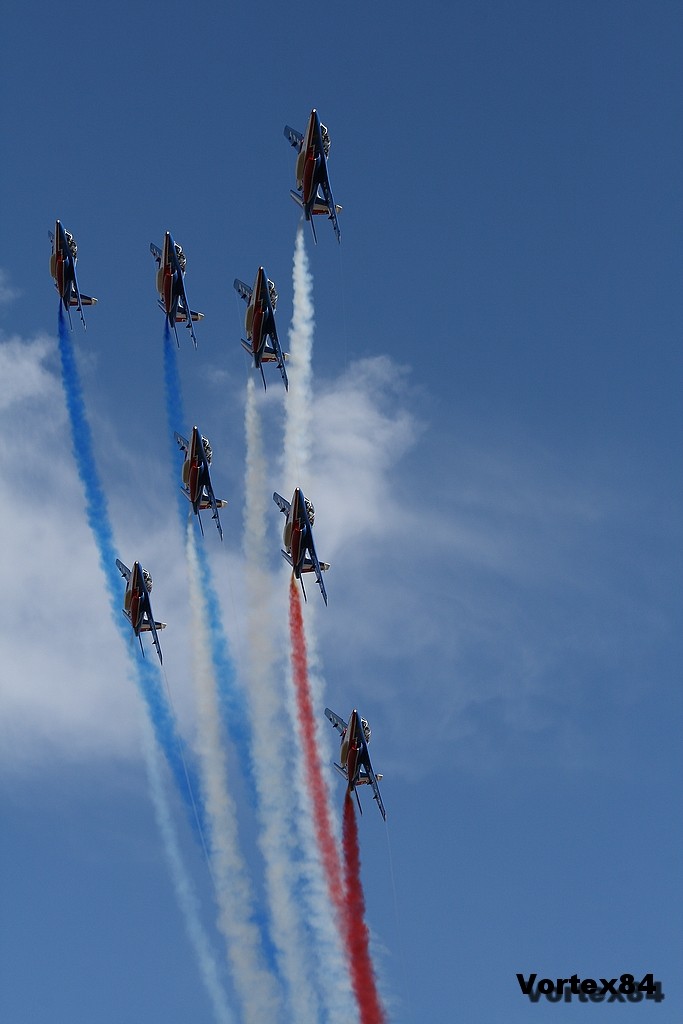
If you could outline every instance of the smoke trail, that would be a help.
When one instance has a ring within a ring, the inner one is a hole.
[[[299,737],[303,750],[308,784],[313,800],[313,810],[316,835],[327,879],[330,898],[342,922],[345,912],[342,875],[329,811],[327,790],[321,769],[321,761],[318,751],[315,732],[315,723],[309,683],[305,640],[300,598],[296,581],[292,575],[290,582],[290,625],[293,674],[299,721]]]
[[[365,918],[365,903],[360,874],[360,856],[355,808],[351,794],[347,792],[344,802],[343,821],[343,845],[345,868],[346,912],[347,941],[353,985],[361,1013],[361,1024],[385,1024],[386,1018],[377,989],[369,947],[369,933]]]
[[[187,429],[184,413],[180,380],[178,368],[176,347],[172,341],[167,319],[164,328],[163,348],[164,386],[166,405],[168,433],[172,464],[176,466],[178,459],[178,450],[175,440],[175,432],[184,433]],[[187,502],[179,487],[176,491],[180,517],[184,523],[188,510]]]
[[[149,726],[152,732],[143,744],[152,800],[172,875],[176,894],[195,953],[202,978],[212,1003],[216,1020],[221,1024],[231,1024],[232,1020],[218,977],[216,964],[211,954],[209,942],[199,919],[196,897],[188,874],[182,861],[159,771],[154,738],[164,752],[181,792],[187,796],[185,766],[178,754],[179,747],[174,721],[159,684],[159,673],[135,657],[134,664],[139,688],[147,709]],[[70,422],[74,455],[79,475],[85,494],[87,519],[96,544],[109,595],[112,616],[124,641],[128,641],[128,630],[124,625],[118,605],[120,598],[120,578],[115,567],[115,550],[107,503],[96,467],[91,434],[73,349],[60,304],[59,319],[59,346],[63,385]]]
[[[284,443],[284,476],[290,486],[295,479],[305,488],[308,484],[311,448],[312,400],[312,356],[314,317],[312,297],[312,283],[304,241],[303,229],[300,224],[297,232],[293,268],[293,314],[289,337],[290,386],[287,398]]]
[[[235,988],[241,1000],[246,1024],[258,1024],[276,1020],[279,1014],[280,998],[276,981],[266,968],[261,949],[259,928],[255,922],[250,880],[239,848],[236,829],[237,813],[227,787],[227,763],[221,733],[218,695],[211,653],[211,643],[207,609],[193,526],[190,522],[187,527],[187,559],[189,572],[195,684],[197,690],[199,747],[205,802],[209,824],[209,842],[215,889],[219,912],[219,926],[225,939]]]
[[[62,380],[71,427],[73,451],[79,476],[84,489],[87,520],[97,546],[100,563],[107,585],[112,616],[116,625],[128,648],[130,639],[129,627],[121,611],[122,579],[115,565],[116,553],[107,503],[96,466],[90,427],[87,416],[73,348],[61,305],[59,320],[59,349],[62,371]],[[139,689],[154,727],[156,739],[161,747],[173,773],[180,792],[188,799],[186,771],[182,758],[174,719],[163,690],[157,669],[146,661],[139,663],[136,658],[136,675]]]
[[[273,639],[277,626],[271,604],[272,580],[265,568],[267,561],[266,520],[270,504],[266,490],[267,473],[254,382],[251,376],[247,383],[245,415],[246,463],[244,525],[244,546],[247,566],[246,585],[248,620],[247,696],[252,730],[252,755],[258,800],[259,844],[265,863],[266,888],[272,919],[272,936],[279,968],[288,988],[290,1019],[306,1024],[316,1024],[320,1017],[317,1001],[311,984],[310,955],[304,952],[311,939],[302,928],[300,905],[294,894],[298,876],[294,835],[291,822],[292,815],[288,735],[282,724],[287,718],[282,682],[275,668],[276,658]]]
[[[230,720],[231,734],[246,772],[249,776],[250,766],[248,737],[245,730],[245,703],[243,693],[238,686],[223,624],[220,604],[213,580],[213,575],[203,547],[195,548],[200,570],[200,574],[209,624],[208,637],[221,698]],[[170,463],[173,475],[173,484],[177,487],[179,520],[184,534],[187,522],[192,520],[190,507],[178,484],[177,470],[180,464],[179,451],[174,438],[175,432],[187,432],[177,356],[177,348],[173,343],[167,320],[164,329],[164,387],[168,433],[170,441]]]
[[[179,905],[191,943],[194,949],[202,979],[212,1004],[215,1018],[218,1024],[233,1024],[234,1018],[228,1007],[208,938],[200,920],[197,894],[183,863],[168,803],[164,792],[159,755],[148,721],[144,720],[143,749],[145,757],[149,786],[158,827],[160,831],[177,901]]]
[[[314,317],[312,294],[312,280],[309,270],[302,226],[297,230],[293,266],[293,315],[289,338],[291,372],[289,392],[285,406],[284,469],[288,486],[301,485],[309,495],[313,404],[312,363]],[[330,1019],[339,1022],[353,1013],[354,1003],[336,921],[328,909],[329,876],[321,863],[316,850],[317,832],[315,822],[311,823],[309,811],[308,777],[305,782],[297,778],[297,795],[304,811],[297,822],[301,837],[302,869],[305,885],[304,893],[312,923],[316,931],[316,943],[321,952],[323,973],[331,981],[324,988]],[[312,601],[308,608],[309,626],[307,651],[303,654],[306,673],[306,689],[309,705],[324,707],[321,681],[310,669],[318,663],[313,624],[315,607]],[[319,731],[319,723],[314,715],[308,721],[306,731],[318,752],[326,742]],[[317,756],[316,775],[323,805],[327,807],[327,773]],[[294,716],[293,727],[300,729],[300,716],[297,712],[298,703],[294,699],[290,704],[290,714]],[[335,836],[334,823],[330,823],[330,835]]]

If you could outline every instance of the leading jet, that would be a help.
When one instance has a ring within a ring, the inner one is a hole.
[[[245,330],[248,341],[242,340],[242,346],[253,357],[255,368],[260,369],[265,389],[266,381],[262,365],[265,362],[276,362],[281,374],[286,390],[288,390],[288,379],[284,363],[288,355],[282,351],[277,334],[274,315],[277,303],[277,293],[273,282],[267,277],[263,267],[259,267],[253,288],[238,279],[234,279],[234,288],[247,304],[245,320]]]
[[[313,219],[314,215],[327,215],[332,222],[334,231],[340,243],[341,237],[337,214],[343,208],[335,204],[330,184],[327,163],[330,146],[330,138],[327,128],[321,123],[315,108],[311,111],[305,135],[286,125],[284,133],[291,146],[297,149],[299,154],[296,165],[296,190],[290,190],[290,194],[297,204],[303,209],[305,220],[310,221],[314,239],[317,242]]]
[[[52,251],[50,259],[50,272],[60,296],[61,302],[68,315],[71,329],[73,329],[70,308],[77,307],[84,329],[86,325],[83,310],[84,305],[90,306],[97,303],[97,299],[80,293],[76,277],[77,245],[74,236],[69,232],[65,230],[60,221],[56,219],[54,232],[47,231],[52,245]]]
[[[126,580],[126,588],[124,598],[123,613],[132,625],[135,636],[139,639],[141,650],[144,658],[144,650],[140,633],[149,631],[152,635],[153,643],[156,648],[160,663],[164,662],[157,631],[166,628],[166,623],[155,621],[152,612],[149,594],[152,588],[152,576],[138,561],[134,562],[132,571],[117,558],[115,563],[122,575]]]
[[[156,286],[160,296],[158,303],[161,309],[165,312],[169,326],[173,328],[178,346],[180,346],[176,323],[187,323],[195,349],[197,348],[197,341],[192,323],[202,320],[205,314],[191,310],[186,293],[184,279],[186,264],[186,257],[180,245],[175,242],[169,232],[165,232],[163,249],[159,249],[154,243],[150,243],[150,250],[157,264]]]
[[[312,529],[315,513],[313,505],[300,489],[296,487],[291,504],[275,491],[272,498],[286,517],[286,521],[283,533],[284,548],[281,553],[293,568],[295,578],[299,579],[305,601],[306,594],[301,575],[306,572],[314,572],[324,601],[327,606],[327,595],[323,580],[322,573],[330,568],[328,563],[320,562],[317,556],[313,540]]]
[[[347,792],[355,794],[359,809],[362,814],[362,810],[356,787],[362,785],[370,785],[382,817],[386,821],[386,813],[380,793],[378,782],[383,776],[374,772],[369,756],[368,749],[371,733],[367,720],[361,718],[355,708],[352,712],[348,724],[327,707],[324,713],[332,725],[341,735],[340,763],[334,765],[346,780],[348,785]]]
[[[208,439],[199,433],[198,429],[195,425],[189,442],[179,433],[175,432],[175,439],[179,447],[185,454],[182,470],[182,490],[192,505],[193,511],[197,518],[203,536],[203,527],[200,514],[201,510],[212,509],[220,537],[223,541],[223,533],[217,508],[227,507],[228,501],[221,499],[216,499],[210,477],[209,469],[212,459],[212,450]]]

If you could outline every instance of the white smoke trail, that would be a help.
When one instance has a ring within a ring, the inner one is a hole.
[[[312,298],[312,283],[304,241],[303,231],[300,225],[296,238],[293,271],[293,314],[289,337],[289,352],[290,380],[287,398],[284,439],[284,476],[288,487],[302,486],[306,494],[310,475],[312,411],[312,359],[314,312]]]
[[[281,1001],[278,984],[264,961],[259,930],[255,921],[252,888],[245,863],[238,845],[236,808],[226,786],[227,766],[221,727],[221,717],[207,621],[207,608],[201,584],[201,572],[196,550],[193,524],[189,522],[187,533],[187,555],[192,623],[194,674],[198,705],[199,754],[205,805],[210,832],[209,845],[218,913],[218,925],[226,941],[227,954],[236,992],[242,1002],[245,1024],[260,1024],[280,1019]]]
[[[314,313],[312,297],[312,282],[304,241],[303,231],[300,225],[296,238],[293,268],[293,315],[289,338],[290,366],[290,385],[286,403],[283,462],[285,479],[289,488],[301,486],[308,498],[313,429],[313,403],[312,364]],[[312,819],[310,799],[302,773],[296,773],[296,793],[301,811],[297,816],[302,854],[301,867],[310,922],[314,930],[325,984],[323,989],[329,1020],[335,1023],[354,1018],[357,1008],[352,993],[349,975],[319,853]],[[308,649],[309,679],[315,706],[323,710],[324,706],[322,682],[315,671],[318,661],[313,622],[314,608],[308,603],[306,637]],[[288,706],[294,730],[298,730],[297,705],[290,670],[287,670]],[[323,738],[317,722],[317,745],[319,750],[327,750],[327,737]],[[329,768],[326,764],[323,769],[329,792]]]
[[[304,1024],[316,1024],[320,1018],[317,998],[311,983],[309,937],[302,926],[300,909],[295,896],[298,881],[297,852],[292,823],[294,799],[291,788],[291,732],[282,726],[288,720],[283,683],[276,669],[275,638],[277,623],[272,604],[272,577],[266,572],[267,556],[266,523],[272,504],[266,489],[267,473],[254,382],[251,376],[248,381],[245,412],[246,458],[244,537],[248,623],[247,693],[252,729],[252,759],[257,790],[260,832],[259,843],[265,861],[267,893],[272,917],[272,936],[281,972],[287,984],[291,1019]]]
[[[149,788],[158,827],[160,831],[177,901],[184,919],[186,930],[194,950],[202,979],[212,1004],[215,1018],[218,1024],[234,1024],[235,1019],[228,1007],[209,940],[200,920],[197,895],[192,882],[183,862],[162,779],[162,757],[156,744],[149,719],[145,716],[142,721],[143,735],[143,751],[145,757]]]

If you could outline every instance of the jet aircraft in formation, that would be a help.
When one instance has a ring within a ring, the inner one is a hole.
[[[298,155],[295,174],[296,178],[296,189],[290,190],[291,197],[303,210],[305,220],[310,222],[314,240],[317,241],[313,217],[317,215],[327,215],[332,222],[333,228],[339,243],[341,235],[337,214],[343,208],[335,204],[330,184],[327,162],[330,146],[330,138],[326,127],[321,124],[317,111],[313,109],[310,114],[306,132],[302,134],[289,126],[285,126],[284,133],[291,146],[298,150]]]
[[[296,189],[290,192],[311,225],[314,238],[317,242],[313,216],[325,214],[331,221],[338,240],[342,239],[337,214],[342,208],[334,203],[327,165],[330,143],[329,134],[313,108],[304,135],[286,125],[285,136],[298,153],[296,168]],[[253,288],[236,278],[233,286],[247,304],[243,347],[251,354],[266,386],[263,363],[276,362],[287,390],[286,353],[282,352],[275,324],[277,294],[263,267],[259,267]],[[290,503],[275,491],[272,498],[286,517],[282,555],[289,562],[306,598],[302,573],[314,572],[326,605],[327,595],[322,574],[330,566],[317,558],[312,531],[314,507],[297,486]],[[346,780],[348,793],[355,793],[360,810],[357,786],[370,785],[382,817],[387,819],[378,784],[383,775],[374,773],[367,749],[371,734],[367,721],[354,709],[347,723],[327,707],[324,714],[341,735],[340,763],[334,765]],[[204,317],[190,307],[184,283],[186,259],[181,248],[166,231],[162,250],[152,243],[149,248],[156,261],[159,303],[179,343],[176,324],[186,322],[196,349],[197,343],[193,325]],[[185,456],[182,469],[182,489],[191,504],[203,534],[200,512],[211,508],[221,539],[223,534],[218,511],[229,503],[215,497],[209,470],[212,459],[211,445],[194,425],[190,442],[177,432],[174,437]],[[167,624],[154,620],[150,599],[152,575],[136,560],[131,571],[118,558],[115,563],[126,581],[123,610],[145,655],[140,633],[150,632],[161,664],[163,659],[158,634]],[[95,305],[97,299],[80,293],[76,277],[77,246],[73,237],[57,219],[54,234],[49,232],[52,248],[50,271],[71,324],[70,307],[77,308],[85,328],[83,305]]]
[[[200,514],[202,510],[212,509],[220,537],[223,539],[223,533],[217,508],[227,507],[228,501],[216,498],[211,481],[209,468],[212,460],[212,450],[208,439],[199,433],[197,426],[194,425],[189,443],[180,433],[175,432],[175,439],[179,447],[185,454],[182,470],[182,490],[192,505],[193,511],[197,518],[203,536],[203,527]]]
[[[284,548],[281,553],[293,568],[295,578],[299,579],[305,599],[306,595],[301,575],[306,572],[314,572],[324,601],[327,606],[327,595],[322,576],[322,572],[330,568],[328,563],[320,562],[317,556],[313,539],[312,529],[315,513],[313,505],[300,489],[296,487],[291,504],[275,491],[272,498],[286,517],[286,521],[283,533]]]
[[[84,305],[93,305],[97,303],[97,299],[80,293],[76,276],[77,246],[74,236],[69,232],[65,230],[60,221],[56,219],[54,232],[47,231],[52,245],[52,251],[50,259],[50,272],[60,296],[61,301],[69,318],[70,328],[72,325],[70,307],[77,307],[84,329],[86,325],[83,310]]]
[[[141,650],[144,658],[144,650],[140,633],[151,631],[153,643],[156,648],[160,663],[164,662],[157,631],[165,628],[166,624],[155,620],[152,613],[151,604],[149,595],[152,588],[152,576],[138,561],[134,562],[132,571],[117,558],[115,563],[122,575],[126,580],[126,587],[124,598],[123,613],[131,624],[135,635],[139,640]]]
[[[372,733],[367,721],[360,717],[356,709],[353,710],[348,723],[327,707],[324,713],[332,725],[341,734],[340,763],[334,765],[346,780],[348,792],[355,794],[361,814],[362,810],[356,787],[362,785],[370,785],[382,817],[386,821],[386,813],[380,793],[378,783],[383,775],[374,773],[367,748]]]
[[[193,323],[202,320],[205,314],[191,310],[187,296],[184,282],[186,258],[182,249],[173,239],[170,232],[165,232],[163,249],[159,249],[154,243],[150,243],[150,250],[157,264],[156,286],[160,296],[158,302],[161,309],[165,312],[169,326],[173,328],[178,346],[180,345],[176,323],[185,323],[190,332],[195,349],[197,344]]]
[[[267,277],[263,267],[259,267],[253,288],[238,279],[234,280],[234,288],[247,304],[245,320],[245,329],[247,340],[242,340],[242,346],[253,357],[255,368],[260,369],[265,389],[266,381],[262,363],[267,362],[276,362],[281,374],[286,390],[288,390],[288,380],[285,364],[287,354],[283,352],[278,339],[274,315],[277,303],[277,293],[273,282]]]

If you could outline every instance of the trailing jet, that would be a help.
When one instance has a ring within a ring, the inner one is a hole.
[[[356,709],[352,711],[348,724],[328,708],[325,708],[325,714],[331,724],[341,733],[340,763],[334,765],[347,781],[349,793],[355,792],[359,810],[362,811],[356,787],[362,785],[371,785],[382,817],[386,821],[386,813],[380,793],[378,782],[383,776],[374,772],[369,756],[368,749],[371,733],[368,722],[360,717]]]
[[[253,357],[255,368],[260,369],[265,389],[266,382],[262,364],[266,362],[276,362],[281,374],[286,390],[288,390],[288,379],[284,363],[288,355],[282,351],[278,338],[274,315],[277,303],[277,293],[273,282],[267,278],[263,267],[259,267],[253,288],[238,279],[234,280],[234,287],[237,292],[248,304],[245,319],[245,329],[248,341],[242,340],[242,346]]]
[[[313,540],[312,529],[315,513],[313,505],[304,495],[300,488],[296,487],[291,504],[275,491],[272,498],[286,517],[286,521],[283,533],[284,548],[281,553],[293,568],[294,576],[300,581],[305,600],[306,595],[301,574],[307,572],[314,572],[324,601],[327,606],[327,596],[322,575],[329,567],[328,563],[320,562],[317,556]]]
[[[152,588],[152,575],[136,561],[131,572],[120,560],[116,558],[116,564],[122,575],[126,580],[126,588],[124,599],[123,613],[132,625],[135,636],[139,639],[141,650],[144,658],[144,650],[140,633],[148,631],[152,633],[153,644],[156,648],[160,663],[162,663],[162,654],[157,631],[166,628],[166,623],[155,621],[152,612],[149,594]]]
[[[203,319],[204,314],[190,309],[186,293],[184,281],[186,258],[181,246],[172,239],[171,233],[166,231],[162,251],[154,243],[150,243],[150,250],[157,264],[156,286],[160,296],[158,304],[165,313],[169,324],[173,329],[179,346],[177,323],[185,323],[190,331],[195,350],[198,346],[192,323]]]
[[[343,208],[335,204],[330,184],[327,163],[330,146],[330,138],[326,127],[320,121],[317,112],[314,108],[310,115],[306,131],[303,135],[286,124],[284,131],[285,136],[293,147],[299,151],[296,166],[296,190],[290,190],[291,196],[303,210],[305,219],[310,221],[314,239],[317,243],[313,215],[327,215],[332,222],[335,233],[340,243],[341,237],[337,214]]]
[[[203,528],[200,514],[201,510],[211,509],[222,541],[223,533],[217,508],[227,507],[228,501],[221,499],[216,499],[210,477],[209,469],[212,459],[212,448],[207,438],[199,434],[198,428],[194,425],[190,442],[176,432],[175,436],[176,442],[185,455],[182,470],[182,491],[192,504],[193,512],[197,517],[203,536]]]
[[[82,307],[86,305],[90,306],[97,303],[97,298],[81,294],[78,286],[75,267],[77,260],[77,246],[74,236],[64,229],[60,221],[56,219],[54,235],[50,230],[48,234],[52,245],[52,251],[50,259],[50,272],[60,296],[63,305],[68,315],[71,329],[72,325],[70,308],[76,306],[85,329],[86,325]]]

